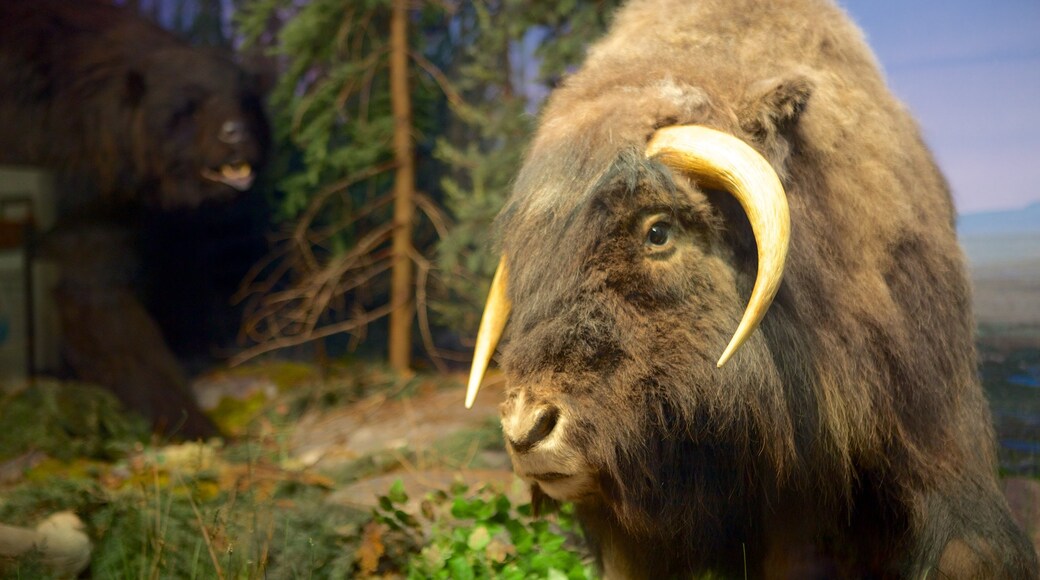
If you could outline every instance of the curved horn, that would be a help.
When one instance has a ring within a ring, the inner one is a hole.
[[[658,130],[648,144],[645,155],[649,157],[659,156],[661,161],[672,168],[696,175],[704,185],[729,191],[740,203],[746,213],[757,243],[758,253],[757,278],[747,307],[736,331],[716,365],[721,368],[749,337],[764,317],[779,287],[782,278],[790,237],[790,218],[786,195],[778,176],[769,163],[749,145],[732,135],[704,127],[691,125],[666,127]]]
[[[500,261],[493,279],[479,328],[477,338],[473,361],[469,378],[465,404],[467,409],[472,407],[474,401],[497,344],[505,328],[511,308],[511,303],[506,293],[508,276],[506,264],[504,256]]]

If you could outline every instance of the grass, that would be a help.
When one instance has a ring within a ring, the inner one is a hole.
[[[501,451],[500,427],[493,421],[448,435],[417,450],[404,449],[370,454],[323,472],[302,469],[286,443],[294,425],[304,414],[341,408],[375,393],[390,400],[449,385],[449,378],[419,375],[400,379],[379,366],[354,364],[319,373],[301,368],[266,367],[255,372],[277,377],[278,393],[273,400],[249,398],[239,410],[225,401],[221,415],[238,438],[234,441],[174,445],[153,438],[142,421],[124,413],[109,393],[86,385],[45,383],[0,397],[0,424],[6,427],[0,442],[0,523],[30,527],[53,512],[71,509],[83,519],[94,546],[90,575],[96,578],[215,578],[219,579],[375,577],[441,578],[590,578],[593,570],[567,506],[551,517],[532,518],[531,507],[494,490],[457,486],[415,501],[398,485],[387,491],[374,510],[353,508],[329,500],[334,491],[362,478],[410,469],[414,465],[446,468],[481,467],[482,451]],[[981,373],[1002,437],[1036,438],[1035,422],[1040,416],[1040,399],[1035,388],[1017,385],[1009,379],[1040,364],[1040,350],[1016,347],[982,345]],[[30,556],[17,561],[0,561],[0,578],[47,578],[37,558]],[[1038,476],[1037,454],[1017,455],[1002,448],[1005,471]],[[23,459],[30,467],[20,479],[4,479],[6,462]]]
[[[471,577],[587,577],[589,568],[580,549],[581,544],[567,513],[550,520],[534,520],[529,507],[513,505],[505,495],[484,489],[457,488],[404,505],[401,488],[390,490],[375,510],[353,508],[329,500],[335,490],[364,477],[400,470],[415,464],[453,468],[479,465],[478,452],[502,448],[498,426],[490,423],[450,435],[415,452],[405,449],[366,456],[327,472],[302,469],[288,451],[287,440],[293,426],[305,413],[338,408],[375,393],[393,399],[449,384],[447,379],[421,375],[399,379],[380,367],[355,365],[318,375],[295,368],[270,374],[287,376],[274,400],[247,399],[240,410],[223,403],[220,417],[240,435],[235,441],[175,444],[153,438],[142,421],[125,414],[108,392],[85,385],[42,383],[0,399],[0,425],[18,426],[0,441],[0,464],[25,460],[29,467],[20,478],[0,483],[0,523],[30,527],[53,512],[69,509],[81,516],[94,547],[89,575],[96,578],[322,578],[383,576],[442,577],[470,568]],[[37,558],[30,555],[19,560],[0,560],[0,578],[47,578]],[[552,548],[552,555],[537,555],[531,548],[533,540]]]
[[[336,530],[344,524],[368,518],[367,514],[323,502],[328,485],[320,479],[280,470],[261,458],[253,464],[225,463],[221,458],[194,462],[180,447],[144,448],[112,464],[97,464],[84,473],[75,462],[34,468],[25,482],[5,491],[0,509],[0,521],[29,526],[51,512],[72,508],[85,521],[94,545],[92,576],[102,578],[257,578],[267,576],[282,578],[305,578],[331,571],[349,572],[354,563],[349,540]],[[26,577],[19,562],[8,562],[7,575]],[[220,451],[198,444],[198,450],[210,449],[216,457]]]

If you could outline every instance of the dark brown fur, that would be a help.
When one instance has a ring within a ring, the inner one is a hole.
[[[157,215],[170,209],[175,220],[213,200],[231,200],[236,189],[204,176],[219,174],[221,166],[247,164],[256,172],[263,164],[270,135],[253,80],[224,53],[191,47],[168,32],[126,10],[91,0],[4,0],[0,8],[0,163],[42,165],[60,175],[57,197],[58,223],[43,242],[45,258],[58,262],[62,278],[54,293],[61,325],[63,358],[72,375],[110,387],[127,405],[148,417],[159,431],[189,437],[212,435],[216,428],[194,405],[185,375],[155,322],[139,301],[139,278],[148,271],[170,268],[170,264],[139,264],[143,224],[161,222]]]
[[[948,189],[909,114],[890,94],[860,33],[841,11],[825,0],[633,0],[618,14],[612,32],[590,50],[588,61],[551,98],[500,224],[513,310],[503,362],[510,384],[503,421],[515,421],[521,405],[560,410],[553,435],[576,458],[559,469],[586,464],[593,480],[573,498],[601,565],[611,576],[661,578],[712,570],[732,577],[904,577],[1037,578],[1036,555],[1010,517],[997,485],[991,418],[976,375],[970,297]],[[725,193],[705,189],[642,155],[648,138],[657,127],[695,123],[726,131],[754,145],[781,175],[790,201],[793,233],[784,282],[760,329],[723,369],[714,368],[745,307],[756,273],[755,242],[740,206]],[[675,225],[674,248],[655,254],[645,245],[647,217],[663,214]],[[514,463],[521,472],[526,453],[513,449]]]
[[[200,178],[202,169],[218,170],[222,164],[247,162],[254,166],[262,165],[267,146],[268,130],[256,88],[248,75],[218,51],[193,48],[157,26],[122,9],[93,0],[10,0],[0,3],[0,88],[0,163],[44,165],[82,178],[95,193],[168,207],[199,205],[203,200],[229,197],[235,191],[226,185]],[[245,137],[237,144],[222,143],[217,134],[227,119],[241,122]]]

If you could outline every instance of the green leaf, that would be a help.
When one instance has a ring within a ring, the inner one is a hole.
[[[408,502],[408,496],[405,491],[403,481],[400,479],[396,479],[392,485],[387,495],[390,501],[397,504],[402,504]]]
[[[496,514],[498,510],[496,504],[492,502],[481,502],[475,514],[478,520],[485,521],[492,519]]]
[[[453,500],[451,513],[454,517],[462,519],[475,517],[474,516],[478,507],[463,498],[458,497]]]
[[[486,527],[482,526],[477,526],[469,536],[467,544],[470,550],[475,551],[482,551],[487,547],[491,540],[491,535]]]
[[[451,577],[455,580],[471,580],[475,578],[472,566],[463,555],[458,555],[451,558],[448,563],[448,566],[451,572]]]

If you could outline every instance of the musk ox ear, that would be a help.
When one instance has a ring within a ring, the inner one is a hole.
[[[739,115],[741,128],[750,135],[759,144],[770,159],[779,169],[783,167],[800,118],[807,106],[814,88],[812,80],[802,73],[793,73],[785,76],[767,79],[754,84],[749,92],[749,98]]]
[[[755,83],[749,92],[750,99],[740,115],[742,128],[756,137],[765,137],[771,134],[786,134],[794,127],[807,105],[814,88],[812,81],[805,74],[796,73],[786,76],[768,79]]]

